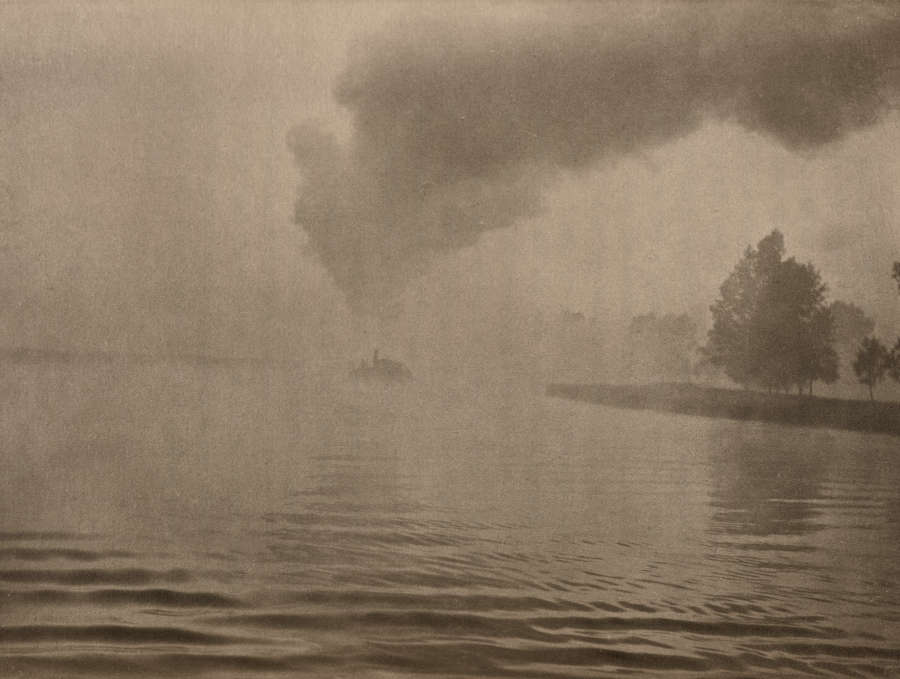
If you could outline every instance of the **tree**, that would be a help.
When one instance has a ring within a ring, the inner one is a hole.
[[[866,315],[865,311],[854,304],[841,301],[834,301],[830,306],[834,324],[834,337],[836,348],[840,350],[847,346],[851,346],[855,349],[865,337],[871,336],[875,328],[875,321]]]
[[[896,381],[900,382],[900,338],[899,336],[893,347],[890,351],[888,357],[888,363],[887,372],[890,377]]]
[[[893,379],[900,382],[900,338],[899,336],[894,346],[890,351],[888,372]],[[898,291],[900,291],[900,262],[895,262],[893,268],[893,277],[896,281],[898,285]]]
[[[829,384],[836,382],[839,376],[839,357],[834,347],[833,318],[830,308],[818,308],[812,315],[808,322],[802,326],[802,340],[800,344],[800,368],[798,385],[802,385],[805,378],[808,382],[809,394],[812,395],[813,385],[817,379]]]
[[[818,379],[833,382],[837,377],[837,357],[833,347],[833,321],[829,308],[824,304],[825,288],[818,273],[811,264],[800,264],[792,258],[775,265],[762,286],[754,320],[754,325],[757,333],[756,348],[757,373],[761,382],[768,387],[785,389],[796,385],[801,391]]]
[[[853,380],[852,366],[859,346],[863,339],[873,334],[875,327],[875,321],[866,315],[865,311],[854,304],[841,301],[835,301],[829,307],[833,321],[834,341],[834,348],[837,355],[841,379]]]
[[[758,377],[757,352],[755,348],[755,327],[760,289],[772,270],[781,260],[784,250],[783,236],[776,230],[759,243],[756,250],[748,246],[743,257],[720,287],[720,296],[710,308],[713,315],[713,326],[708,333],[708,343],[702,350],[709,364],[722,368],[728,377],[745,387],[755,383]]]
[[[720,288],[720,298],[712,305],[713,324],[704,353],[709,362],[724,369],[728,376],[743,386],[755,385],[783,391],[795,385],[801,391],[817,380],[836,381],[838,374],[838,359],[833,347],[833,316],[825,301],[826,287],[812,264],[800,264],[793,258],[784,260],[784,237],[776,230],[761,240],[755,250],[748,247],[741,260]]]
[[[875,337],[869,337],[864,339],[859,348],[853,367],[860,383],[867,385],[869,389],[870,399],[874,401],[874,388],[884,377],[890,366],[890,353],[882,343]]]

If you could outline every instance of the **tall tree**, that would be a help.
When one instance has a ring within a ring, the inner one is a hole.
[[[834,337],[834,347],[837,354],[841,379],[853,380],[853,373],[852,366],[855,359],[857,350],[862,340],[873,334],[875,327],[875,321],[866,315],[865,311],[854,304],[841,301],[834,301],[829,307],[833,321]]]
[[[712,305],[713,324],[704,353],[711,364],[722,367],[728,376],[744,386],[754,385],[781,390],[794,386],[801,390],[817,380],[832,382],[838,378],[837,357],[833,347],[833,317],[825,302],[826,287],[812,264],[800,264],[793,258],[784,260],[784,238],[777,229],[760,241],[756,249],[748,248],[741,260],[720,288],[720,298]]]
[[[900,262],[895,262],[893,265],[893,277],[897,283],[898,287],[898,290],[900,290]]]
[[[803,326],[803,337],[801,355],[801,364],[798,385],[801,389],[806,379],[811,396],[815,381],[820,380],[828,384],[836,382],[839,377],[839,358],[833,343],[833,317],[829,308],[820,308],[815,310],[808,321]]]
[[[765,386],[784,389],[794,385],[801,389],[818,379],[833,381],[837,378],[837,358],[833,348],[832,316],[824,302],[825,288],[818,273],[811,264],[800,264],[792,258],[775,265],[762,286],[754,320],[754,327],[757,337],[755,345],[758,378]]]
[[[884,377],[890,366],[890,354],[884,345],[875,337],[864,338],[859,348],[853,367],[860,383],[868,386],[870,399],[874,401],[874,388]]]
[[[898,338],[890,352],[889,357],[888,373],[893,380],[900,382],[900,338]]]
[[[764,282],[781,261],[784,251],[784,241],[781,233],[776,230],[760,241],[756,250],[748,246],[742,258],[720,287],[720,296],[710,308],[713,315],[713,325],[708,335],[708,342],[703,351],[708,362],[723,369],[728,377],[745,387],[757,382],[758,372],[755,330],[760,293]]]

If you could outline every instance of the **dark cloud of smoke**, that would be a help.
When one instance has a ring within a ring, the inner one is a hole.
[[[560,171],[581,171],[603,160],[661,144],[693,131],[708,119],[732,121],[798,152],[809,152],[874,122],[896,103],[900,85],[900,13],[882,5],[762,4],[560,6],[562,17],[548,21],[440,20],[421,18],[396,24],[357,45],[335,90],[336,99],[352,114],[354,133],[346,145],[312,122],[295,128],[289,141],[303,177],[296,205],[296,222],[307,232],[310,244],[355,308],[375,308],[440,253],[472,245],[484,231],[507,227],[540,211],[542,191]]]

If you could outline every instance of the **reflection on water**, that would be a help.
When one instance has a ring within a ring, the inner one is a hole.
[[[46,371],[33,367],[5,379],[0,552],[0,667],[11,676],[401,676],[599,677],[629,673],[639,676],[893,676],[900,673],[900,544],[900,474],[896,439],[613,409],[545,398],[523,385],[499,385],[494,393],[444,389],[362,390],[266,369],[141,367]]]
[[[711,446],[711,464],[713,487],[711,506],[716,509],[714,531],[739,536],[800,536],[822,528],[817,519],[822,511],[816,506],[824,492],[821,486],[829,461],[833,462],[833,439],[830,434],[796,428],[753,429],[747,428],[723,429],[718,445]]]

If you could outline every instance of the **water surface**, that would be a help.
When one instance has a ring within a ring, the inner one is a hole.
[[[399,390],[361,389],[296,371],[255,366],[10,366],[4,371],[0,515],[0,667],[4,676],[354,676],[600,677],[611,676],[896,676],[900,670],[900,448],[890,437],[612,409],[543,397],[541,385],[501,383],[489,389],[415,385]]]

